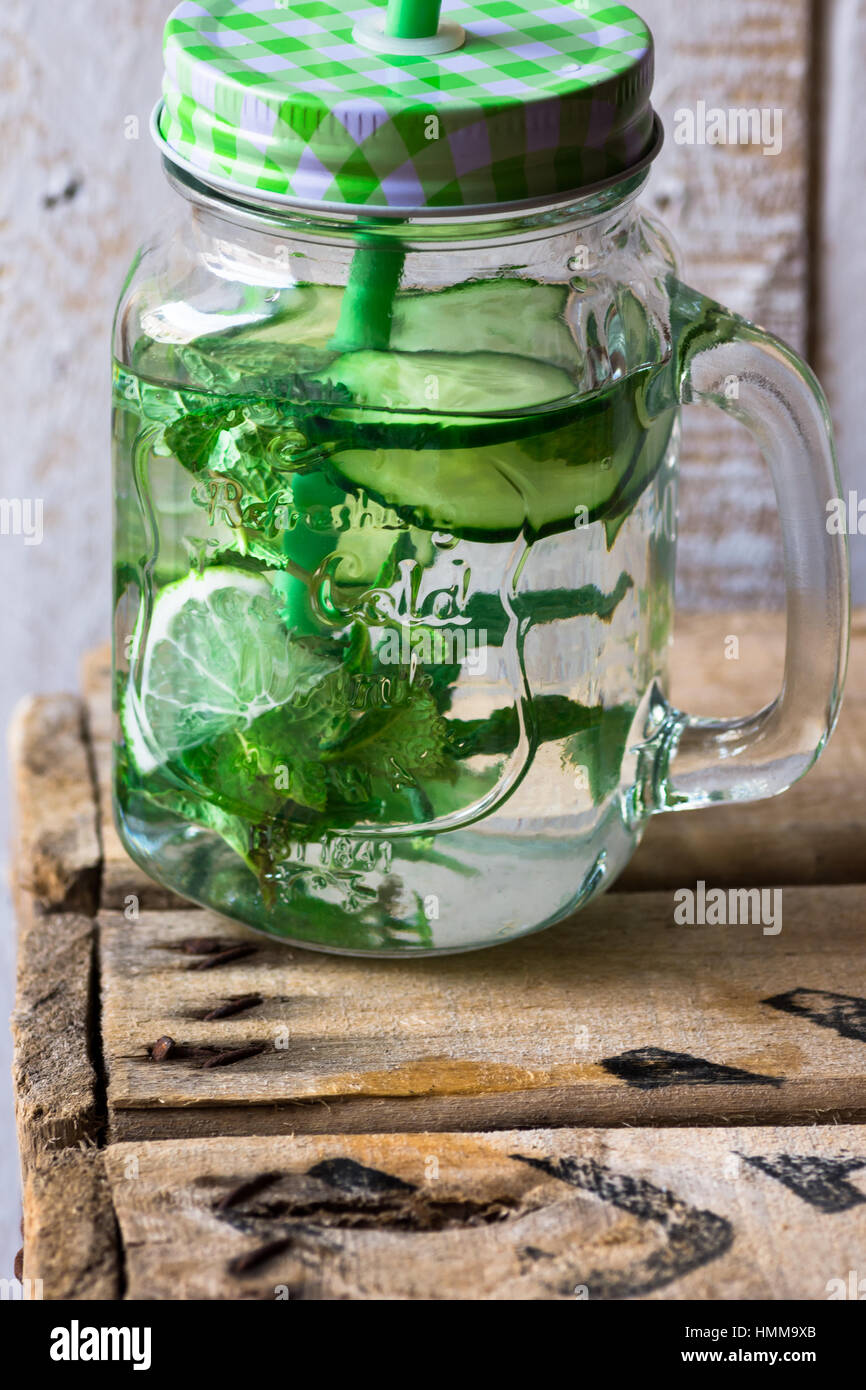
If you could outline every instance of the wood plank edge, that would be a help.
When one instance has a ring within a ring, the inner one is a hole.
[[[83,1146],[44,1156],[25,1173],[23,1184],[24,1244],[23,1282],[26,1297],[57,1301],[114,1301],[123,1297],[123,1255],[117,1220],[103,1152]]]
[[[465,1132],[541,1128],[702,1127],[831,1125],[866,1122],[866,1099],[856,1081],[818,1085],[814,1082],[794,1083],[758,1095],[755,1088],[709,1086],[666,1088],[665,1093],[630,1091],[622,1087],[601,1088],[595,1097],[561,1088],[466,1097],[348,1098],[274,1104],[242,1104],[109,1109],[109,1141],[116,1142],[189,1138],[244,1137],[300,1134]]]
[[[93,917],[98,909],[102,864],[102,848],[98,814],[98,798],[92,753],[87,736],[85,703],[75,694],[60,694],[49,696],[28,696],[16,705],[9,728],[8,747],[13,789],[12,877],[13,891],[31,895],[38,906],[49,912],[79,912]],[[52,813],[46,818],[45,807]]]
[[[13,786],[12,893],[17,930],[16,994],[12,1018],[14,1090],[22,1188],[25,1292],[48,1299],[112,1299],[120,1296],[121,1268],[114,1212],[99,1145],[106,1128],[105,1086],[102,1071],[98,985],[97,917],[102,871],[102,850],[95,773],[84,704],[77,695],[27,697],[17,705],[10,727],[9,744]],[[42,804],[50,797],[50,825],[46,828]]]

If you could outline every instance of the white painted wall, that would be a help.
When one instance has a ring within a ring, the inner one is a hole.
[[[739,0],[735,3],[710,4],[689,0],[637,0],[636,7],[649,23],[656,37],[657,71],[654,100],[666,128],[667,140],[646,197],[674,230],[683,254],[684,280],[803,350],[807,341],[808,283],[809,103],[808,99],[811,0]],[[780,604],[784,588],[781,547],[772,488],[760,455],[745,430],[711,409],[691,408],[684,415],[684,459],[678,566],[678,598],[690,607],[747,607]],[[695,110],[701,101],[710,109],[768,108],[782,111],[782,152],[768,157],[759,146],[689,146],[676,143],[677,111]]]
[[[172,0],[3,0],[0,22],[0,180],[4,205],[0,225],[0,496],[44,498],[45,539],[27,548],[20,537],[0,537],[0,727],[25,691],[76,688],[79,654],[107,637],[109,617],[108,365],[111,312],[137,239],[172,204],[146,126],[160,84],[160,32]],[[680,240],[688,279],[803,347],[810,299],[818,285],[821,359],[842,426],[843,469],[851,487],[864,476],[860,446],[866,330],[866,256],[856,214],[866,188],[866,130],[861,86],[866,59],[866,0],[826,0],[819,12],[828,34],[833,95],[824,153],[826,198],[822,246],[808,251],[809,134],[816,114],[810,77],[815,7],[807,0],[634,0],[656,31],[658,54],[657,104],[668,125],[680,105],[782,105],[785,112],[785,151],[777,161],[754,150],[684,149],[670,141],[654,176],[651,197]],[[694,456],[686,471],[680,595],[689,605],[758,605],[781,592],[771,493],[751,447],[735,430],[708,418],[691,422],[687,435]],[[18,1241],[13,1179],[18,1165],[10,1123],[7,1032],[0,1024],[0,1275],[7,1274]],[[10,1012],[12,943],[7,916],[0,952],[0,1017]],[[854,546],[860,600],[866,600],[866,558]],[[129,116],[139,118],[140,139],[126,139]],[[6,843],[5,807],[0,805],[0,838]]]

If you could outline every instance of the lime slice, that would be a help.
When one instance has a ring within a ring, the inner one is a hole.
[[[132,638],[131,669],[138,674],[138,684],[129,681],[120,713],[130,755],[141,773],[152,771],[157,765],[228,730],[249,726],[256,718],[306,695],[338,664],[291,637],[279,615],[284,601],[264,577],[241,569],[215,566],[188,576],[162,590],[155,601],[150,622],[145,631],[143,606]]]

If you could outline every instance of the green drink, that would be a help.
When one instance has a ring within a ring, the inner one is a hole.
[[[499,351],[338,351],[292,341],[300,326],[299,305],[265,329],[217,335],[172,352],[173,389],[154,382],[170,365],[146,343],[134,368],[115,368],[118,491],[117,588],[128,668],[119,676],[118,808],[129,850],[158,877],[166,854],[189,896],[210,901],[224,884],[222,909],[295,940],[360,949],[433,944],[445,877],[452,895],[479,873],[472,825],[509,825],[509,810],[542,747],[570,801],[584,797],[587,815],[602,818],[620,781],[628,734],[644,693],[637,669],[613,705],[581,679],[536,682],[532,672],[583,626],[609,629],[619,609],[658,607],[656,642],[663,645],[672,545],[663,535],[638,572],[629,556],[630,517],[655,490],[671,441],[676,410],[649,405],[663,387],[664,370],[650,367],[582,397],[562,365]],[[397,310],[406,341],[446,320],[457,292]],[[472,291],[476,311],[497,300],[493,322],[531,286],[496,281]],[[545,585],[535,578],[537,552],[544,570],[564,547],[575,580]],[[564,907],[574,899],[572,852],[561,894]]]
[[[152,128],[172,187],[187,201],[187,217],[143,246],[122,292],[114,333],[116,822],[131,856],[156,879],[196,902],[289,942],[356,954],[428,954],[494,944],[558,921],[616,880],[652,813],[772,795],[806,772],[832,729],[842,686],[847,612],[845,539],[825,531],[826,500],[839,491],[825,401],[808,370],[785,346],[681,284],[667,234],[635,204],[663,138],[650,101],[654,51],[649,29],[627,6],[554,0],[546,8],[393,0],[367,10],[200,0],[178,6],[165,27],[166,78]],[[692,720],[666,702],[666,665],[672,622],[680,404],[703,401],[736,417],[758,440],[774,473],[790,589],[785,690],[768,708],[746,721]]]

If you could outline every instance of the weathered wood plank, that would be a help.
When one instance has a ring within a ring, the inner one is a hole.
[[[99,823],[103,851],[101,901],[104,907],[121,909],[128,907],[151,909],[193,906],[172,891],[155,882],[132,861],[121,842],[114,823],[112,808],[112,748],[114,737],[114,719],[111,707],[111,648],[107,645],[88,652],[82,662],[81,681],[87,714],[88,732],[97,782]]]
[[[96,1137],[102,1123],[97,1097],[97,1076],[91,1053],[93,966],[95,924],[92,918],[64,913],[43,914],[20,899],[18,908],[19,942],[16,1002],[11,1022],[14,1048],[13,1075],[19,1146],[23,1170],[33,1167],[43,1155]]]
[[[719,886],[858,883],[866,877],[866,615],[860,610],[854,614],[848,686],[838,727],[821,759],[806,778],[782,796],[769,801],[658,816],[649,825],[642,845],[618,882],[618,890],[648,890],[694,883],[699,877]],[[754,613],[746,615],[687,615],[677,620],[677,634],[672,653],[672,697],[675,704],[695,715],[729,717],[754,713],[779,693],[784,661],[784,615]],[[739,651],[733,661],[726,653]]]
[[[664,121],[668,140],[643,199],[672,230],[683,252],[683,279],[804,350],[808,334],[810,135],[814,122],[811,70],[813,4],[808,0],[731,0],[725,5],[683,4],[681,0],[642,0],[636,7],[654,31],[657,57],[654,102]],[[767,604],[782,597],[783,585],[776,507],[766,470],[746,432],[716,410],[685,410],[684,483],[681,501],[678,593],[688,607],[718,608]],[[759,107],[783,112],[781,154],[767,157],[759,145],[678,144],[675,135],[679,110],[697,110],[698,101],[725,111]]]
[[[19,705],[10,728],[10,760],[13,767],[16,812],[14,874],[17,886],[32,895],[40,907],[47,909],[93,913],[97,908],[101,856],[92,776],[87,745],[83,735],[83,708],[80,700],[70,695],[29,697]]]
[[[134,924],[113,913],[101,917],[104,1035],[111,1134],[116,1139],[200,1134],[498,1128],[530,1124],[652,1124],[866,1116],[866,964],[862,954],[863,887],[784,890],[781,933],[768,936],[761,926],[677,926],[672,894],[611,894],[564,926],[485,952],[426,961],[360,960],[293,951],[204,913],[146,913]],[[212,970],[192,970],[181,944],[202,932],[252,948],[252,953]],[[228,999],[251,995],[262,999],[229,1018],[204,1019]],[[176,1045],[162,1062],[151,1061],[148,1048],[163,1036]],[[238,1060],[212,1058],[241,1048]]]
[[[191,1140],[111,1146],[105,1159],[125,1250],[129,1298],[200,1299],[564,1300],[569,1299],[823,1299],[866,1260],[866,1130],[844,1126],[830,1129],[647,1130],[543,1130],[478,1134],[415,1134]]]
[[[18,932],[17,987],[12,1019],[14,1092],[22,1178],[23,1220],[23,1278],[30,1297],[89,1299],[115,1298],[119,1289],[116,1230],[101,1158],[93,1147],[105,1126],[97,1062],[99,1044],[95,1037],[95,923],[101,859],[94,785],[80,699],[60,695],[29,700],[19,708],[11,733],[12,777],[15,796],[15,838],[12,876]]]
[[[29,1282],[30,1294],[49,1300],[112,1300],[121,1296],[121,1263],[117,1230],[102,1151],[68,1149],[42,1161],[24,1173],[23,1204],[25,1238],[23,1276]]]
[[[14,1050],[13,1071],[19,1143],[24,1174],[45,1154],[93,1137],[99,1128],[96,1074],[91,1057],[94,921],[98,892],[100,854],[93,783],[83,728],[81,702],[70,695],[31,699],[19,707],[10,736],[16,827],[12,874],[18,930],[17,989],[12,1024]],[[81,911],[57,910],[75,904]]]

